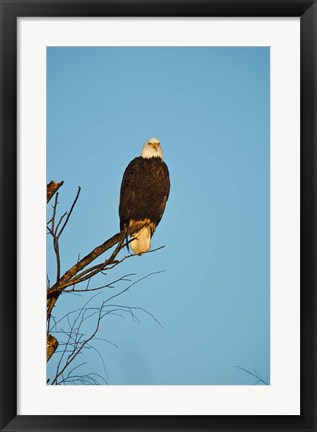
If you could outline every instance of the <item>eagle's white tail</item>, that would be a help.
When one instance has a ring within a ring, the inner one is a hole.
[[[149,250],[151,246],[151,231],[150,227],[143,227],[141,230],[131,236],[132,241],[130,243],[131,248],[135,255],[136,254],[141,254]]]

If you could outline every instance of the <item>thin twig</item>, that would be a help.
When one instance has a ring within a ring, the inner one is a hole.
[[[67,217],[62,227],[58,233],[56,228],[56,234],[58,238],[60,237],[68,222],[71,215],[73,211],[80,194],[81,188],[82,187],[78,186],[78,190],[75,198],[73,202],[69,212],[68,211]]]
[[[130,289],[133,286],[139,282],[146,279],[151,276],[155,274],[158,274],[164,272],[164,270],[160,271],[158,271],[150,273],[134,282],[128,286],[128,287],[116,294],[115,294],[107,299],[105,302],[106,303],[107,303],[111,300],[119,296]]]
[[[104,285],[97,287],[93,288],[89,288],[87,283],[87,287],[84,289],[78,289],[64,290],[63,293],[74,293],[87,292],[91,292],[99,290],[106,288],[114,288],[114,285],[119,282],[122,281],[126,281],[130,282],[131,280],[126,278],[129,276],[135,276],[136,274],[134,273],[132,274],[128,274],[123,276],[116,280]]]
[[[269,382],[265,381],[261,376],[258,371],[254,370],[256,371],[252,372],[242,367],[237,365],[238,366],[234,366],[240,371],[242,371],[252,376],[257,379],[257,382],[254,384],[259,384],[257,383],[261,382],[266,385],[269,385]]]
[[[65,370],[70,363],[74,360],[84,347],[97,333],[98,332],[101,319],[103,304],[102,305],[100,309],[96,327],[95,331],[93,332],[89,338],[84,341],[77,351],[75,351],[73,355],[69,357],[69,358],[60,372],[57,373],[52,383],[52,385],[56,384],[57,380],[57,379]]]

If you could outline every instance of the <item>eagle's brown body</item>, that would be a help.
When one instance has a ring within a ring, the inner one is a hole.
[[[133,241],[130,244],[134,253],[140,254],[146,252],[150,247],[150,240],[163,215],[169,194],[170,188],[169,172],[167,166],[163,161],[161,157],[150,157],[148,158],[140,156],[132,160],[126,169],[124,173],[121,186],[119,211],[120,221],[120,229],[121,231],[139,222],[143,222],[147,223],[146,228],[142,229],[132,236]]]

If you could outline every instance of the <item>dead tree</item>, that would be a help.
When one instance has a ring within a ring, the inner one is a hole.
[[[129,277],[133,274],[126,275],[116,280],[94,288],[90,288],[90,281],[97,275],[108,271],[134,255],[129,254],[118,260],[118,253],[129,243],[128,237],[148,224],[142,223],[130,229],[117,233],[89,252],[84,258],[80,259],[63,274],[61,273],[60,245],[59,240],[69,221],[79,197],[81,190],[80,186],[69,210],[58,218],[57,213],[59,193],[58,191],[64,182],[57,183],[52,180],[47,186],[47,204],[54,196],[54,203],[52,207],[52,216],[47,224],[47,233],[52,238],[56,262],[56,277],[52,287],[48,278],[47,290],[47,362],[53,356],[59,346],[59,341],[50,332],[52,328],[56,327],[56,321],[51,327],[52,312],[61,294],[98,291],[114,286],[117,282],[130,281]],[[67,339],[64,343],[62,359],[67,353],[63,364],[59,362],[56,374],[51,384],[79,383],[96,384],[96,374],[89,374],[85,376],[69,374],[65,377],[64,372],[83,349],[88,348],[91,340],[96,336],[101,320],[109,314],[120,311],[125,313],[129,313],[133,320],[138,320],[135,314],[137,310],[147,313],[160,325],[153,315],[141,308],[115,304],[111,304],[111,300],[125,292],[144,277],[130,284],[125,289],[103,301],[99,308],[89,307],[89,301],[79,310],[70,312],[61,319],[68,319],[73,316],[74,326],[70,328],[67,334]],[[95,329],[91,335],[83,340],[80,331],[82,324],[89,318],[96,316],[96,324]],[[91,263],[112,248],[114,248],[108,257],[102,259],[96,264]],[[86,282],[86,288],[82,288],[82,282]],[[159,248],[148,252],[153,252]]]

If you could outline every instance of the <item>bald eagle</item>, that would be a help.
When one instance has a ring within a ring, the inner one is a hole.
[[[159,140],[155,138],[151,138],[145,143],[140,156],[133,159],[127,167],[124,173],[121,186],[119,211],[120,221],[120,230],[122,231],[133,226],[137,223],[143,222],[147,225],[142,228],[131,236],[131,240],[130,245],[134,254],[141,254],[149,250],[151,246],[151,238],[163,215],[168,198],[170,189],[169,171],[167,166],[162,159],[162,151]]]

